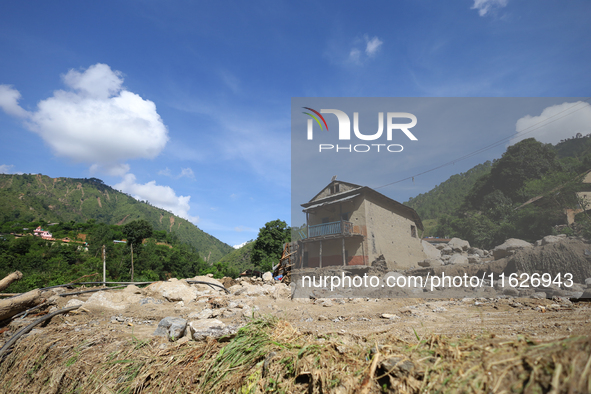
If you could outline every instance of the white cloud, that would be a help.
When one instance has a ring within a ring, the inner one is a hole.
[[[366,34],[365,38],[366,40],[366,49],[365,51],[368,56],[371,57],[375,55],[383,43],[377,36],[372,38],[370,41]]]
[[[190,168],[182,168],[181,172],[178,177],[178,178],[185,177],[192,179],[195,179],[195,176],[193,170]]]
[[[167,167],[163,170],[158,171],[158,175],[168,176],[168,177],[172,176],[171,173],[170,169]]]
[[[0,107],[8,114],[12,116],[22,117],[22,118],[26,117],[30,114],[20,106],[19,107],[18,101],[21,97],[21,93],[14,89],[9,85],[0,85]]]
[[[539,142],[557,144],[562,140],[573,137],[580,133],[584,135],[591,133],[591,105],[586,102],[579,101],[575,103],[565,103],[545,108],[539,116],[532,116],[528,115],[519,119],[516,123],[516,133],[524,132],[522,135],[517,135],[510,141],[509,145],[512,145],[526,138],[535,137]]]
[[[233,246],[234,249],[239,249],[249,243],[253,241],[247,241],[240,244],[236,245]]]
[[[488,13],[494,9],[506,7],[508,3],[508,0],[474,0],[474,3],[471,9],[477,9],[480,16],[484,16]]]
[[[14,166],[15,165],[10,165],[2,164],[4,165],[0,165],[0,174],[10,174],[13,172],[11,171]]]
[[[81,163],[91,164],[91,171],[98,171],[113,175],[122,175],[130,169],[123,162],[130,159],[145,158],[155,158],[168,142],[168,132],[157,111],[154,103],[122,88],[123,81],[121,72],[111,70],[108,65],[98,63],[81,72],[72,70],[62,77],[70,91],[56,90],[53,96],[39,102],[37,112],[27,112],[18,105],[17,101],[20,95],[17,91],[4,85],[0,93],[0,106],[9,114],[27,118],[26,124],[28,128],[40,135],[57,156],[66,157]]]
[[[360,61],[361,52],[359,49],[355,48],[352,48],[349,54],[349,60],[354,63],[359,63]]]
[[[190,206],[189,203],[191,196],[177,196],[172,187],[157,185],[154,180],[144,184],[136,184],[136,178],[134,174],[129,173],[124,176],[122,181],[114,186],[114,188],[120,190],[133,196],[139,200],[146,200],[156,206],[172,212],[177,215],[190,221],[195,224],[199,222],[199,217],[189,215]]]
[[[355,39],[353,48],[349,52],[348,58],[348,62],[359,65],[364,63],[367,59],[372,58],[376,55],[383,43],[383,41],[376,36],[370,39],[368,35],[364,34],[363,39],[359,38]],[[362,45],[366,46],[364,50],[360,49],[364,46]]]

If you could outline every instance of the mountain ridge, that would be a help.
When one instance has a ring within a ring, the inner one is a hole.
[[[140,201],[129,195],[113,188],[97,178],[71,178],[63,177],[53,178],[40,174],[0,174],[0,222],[19,220],[30,222],[38,220],[49,222],[83,222],[93,219],[100,223],[121,225],[137,219],[144,219],[151,223],[155,230],[162,230],[175,233],[179,240],[196,248],[202,257],[210,263],[216,262],[234,249],[229,245],[208,234],[189,221],[161,208],[153,206],[148,201]]]

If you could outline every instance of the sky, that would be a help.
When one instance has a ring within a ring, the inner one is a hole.
[[[112,187],[182,216],[222,241],[234,246],[255,238],[266,222],[277,219],[291,222],[292,189],[291,136],[292,98],[353,97],[463,97],[508,98],[513,97],[556,98],[513,115],[512,122],[501,129],[482,130],[469,136],[454,133],[453,123],[462,120],[447,116],[446,138],[433,139],[417,132],[419,148],[398,157],[394,170],[364,184],[373,187],[383,181],[397,181],[482,148],[490,141],[508,137],[567,106],[589,98],[591,83],[590,1],[464,0],[445,2],[436,0],[376,1],[368,4],[350,1],[298,1],[204,2],[144,0],[85,2],[59,1],[0,2],[0,173],[40,173],[52,177],[99,178]],[[500,157],[507,144],[379,191],[401,202],[427,191],[456,173],[463,172],[479,163]],[[554,128],[530,134],[546,143],[572,136],[570,128]],[[318,191],[330,181],[328,164],[309,187]],[[586,125],[586,109],[577,112],[578,124]]]

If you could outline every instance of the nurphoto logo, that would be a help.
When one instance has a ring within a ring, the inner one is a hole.
[[[320,109],[320,112],[308,107],[302,107],[311,112],[302,112],[310,117],[307,122],[307,140],[313,140],[314,134],[314,120],[322,131],[325,127],[328,132],[328,124],[322,114],[334,114],[337,118],[339,126],[338,129],[338,137],[339,141],[351,140],[351,124],[349,116],[343,111],[335,109]],[[400,130],[412,141],[418,140],[415,136],[409,129],[417,125],[417,117],[411,113],[401,112],[387,112],[386,117],[386,141],[392,141],[394,131]],[[333,151],[337,152],[341,151],[365,153],[374,150],[381,151],[394,152],[402,152],[403,146],[399,144],[372,143],[374,144],[360,144],[350,145],[319,144],[319,152],[328,151]],[[378,131],[372,134],[365,134],[360,131],[359,124],[359,112],[353,112],[353,131],[356,138],[363,141],[376,141],[382,137],[384,130],[384,112],[378,112]],[[411,123],[398,123],[399,119],[409,119]]]

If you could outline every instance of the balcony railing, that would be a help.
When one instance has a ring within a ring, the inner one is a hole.
[[[308,229],[306,238],[311,238],[328,236],[333,235],[344,235],[361,234],[358,230],[356,232],[352,223],[347,221],[338,221],[336,222],[324,223],[322,224],[307,226]]]

